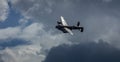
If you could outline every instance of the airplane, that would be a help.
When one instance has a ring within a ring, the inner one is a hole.
[[[62,31],[64,33],[70,33],[72,36],[73,34],[72,30],[80,30],[82,33],[84,30],[84,28],[80,26],[80,22],[78,22],[76,26],[69,26],[66,22],[65,20],[61,15],[60,20],[61,21],[57,21],[58,26],[57,24],[56,27],[57,29]]]

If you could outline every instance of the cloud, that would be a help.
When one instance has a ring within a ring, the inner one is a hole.
[[[7,18],[9,11],[9,7],[7,1],[8,0],[0,0],[0,21],[5,21]]]
[[[55,34],[53,35],[51,31],[48,31],[48,32],[44,30],[44,26],[40,23],[33,23],[27,26],[22,26],[22,25],[15,27],[10,27],[2,29],[0,29],[1,38],[0,36],[1,43],[2,41],[3,43],[6,42],[1,40],[6,40],[8,44],[4,45],[6,46],[2,46],[0,47],[5,49],[4,50],[0,50],[2,51],[1,55],[2,53],[2,57],[5,62],[26,62],[39,61],[37,62],[43,61],[46,56],[46,54],[45,53],[53,47],[60,45],[60,44],[69,43],[65,36],[62,34]],[[23,45],[19,43],[18,45],[16,42],[22,42],[21,40],[17,40],[13,41],[15,39],[21,39],[27,44],[23,44]],[[15,43],[16,43],[15,47],[13,43],[12,45],[13,47],[8,46],[10,45],[10,41],[7,40],[10,40]]]
[[[64,15],[64,14],[66,12],[67,12],[68,14],[68,11],[66,11],[68,9],[70,10],[75,9],[70,7],[74,7],[71,5],[73,5],[71,1],[65,0],[66,1],[62,0],[61,1],[55,0],[25,0],[27,1],[21,0],[14,0],[16,1],[12,0],[11,0],[12,6],[16,9],[21,12],[24,17],[28,18],[32,18],[37,20],[43,23],[44,22],[47,24],[49,24],[45,22],[49,22],[46,20],[50,20],[51,21],[49,25],[53,23],[55,19],[54,17],[58,17],[62,15]],[[53,22],[52,20],[53,18]],[[61,13],[63,12],[64,13]]]
[[[108,3],[113,1],[111,0],[103,0],[103,2],[107,2]]]
[[[70,45],[63,45],[56,47],[52,48],[48,54],[48,56],[46,58],[44,62],[114,62],[114,61],[118,62],[120,61],[119,56],[120,58],[120,50],[104,42],[94,43],[96,42],[88,42],[90,43],[85,43]]]
[[[109,42],[113,41],[114,42],[110,37],[118,37],[117,33],[119,33],[119,15],[119,4],[117,0],[113,1],[109,0],[106,1],[111,1],[111,4],[108,4],[102,2],[107,0],[90,0],[92,1],[86,0],[59,0],[61,1],[55,0],[23,0],[11,0],[12,6],[16,9],[21,12],[24,17],[28,19],[31,18],[36,20],[38,20],[34,22],[38,22],[43,23],[43,27],[44,25],[47,30],[53,29],[52,30],[57,32],[57,33],[59,32],[54,29],[56,28],[52,28],[56,25],[56,20],[59,20],[59,16],[61,16],[62,15],[70,25],[75,25],[78,19],[79,21],[80,19],[81,24],[85,29],[84,33],[76,32],[75,31],[76,35],[74,36],[72,36],[68,39],[73,40],[75,40],[79,42],[81,42],[77,40],[93,40],[97,41],[102,38],[103,39],[108,41]],[[117,34],[114,34],[110,35],[111,32]],[[119,40],[118,38],[117,40]]]
[[[20,32],[20,27],[13,27],[15,28],[11,27],[7,27],[9,28],[1,29],[0,30],[0,35],[1,33],[0,37],[1,41],[2,39],[15,38]]]
[[[37,45],[37,47],[32,45],[28,45],[30,46],[21,46],[23,47],[19,46],[15,48],[6,48],[5,50],[1,51],[2,56],[2,60],[5,62],[33,62],[34,61],[39,62],[43,60],[44,59],[44,55],[40,54],[42,55],[36,55],[36,51],[40,51],[40,47],[39,49]]]
[[[12,59],[13,59],[13,62],[21,61],[22,62],[33,61],[31,60],[39,61],[43,60],[46,55],[45,53],[53,47],[58,46],[62,44],[69,43],[73,42],[72,43],[76,42],[78,43],[83,41],[84,42],[97,41],[100,39],[102,39],[114,45],[115,46],[119,46],[119,23],[119,4],[117,0],[113,1],[111,1],[111,4],[109,4],[103,3],[103,0],[90,0],[92,1],[86,0],[9,0],[11,4],[12,8],[13,8],[21,13],[23,17],[19,22],[21,24],[20,26],[4,28],[5,29],[0,29],[0,34],[1,34],[0,38],[1,40],[12,39],[17,39],[15,38],[26,40],[24,41],[29,41],[32,43],[31,45],[17,46],[10,48],[6,48],[3,52],[5,57],[2,58],[8,58],[8,61]],[[83,33],[77,32],[74,31],[75,35],[74,36],[70,36],[65,34],[61,34],[56,31],[54,27],[56,24],[56,20],[59,20],[59,16],[63,15],[67,21],[70,25],[76,24],[77,20],[80,20],[82,26],[84,26],[85,30]],[[27,20],[33,20],[32,24],[26,25],[29,21]],[[5,51],[11,51],[9,52],[11,53],[7,52]],[[19,58],[14,58],[17,57]],[[38,59],[41,58],[43,59]],[[24,60],[19,60],[22,59]],[[19,50],[19,54],[18,52]],[[6,57],[5,55],[6,53]]]
[[[31,43],[31,42],[19,39],[9,39],[5,40],[0,40],[0,50],[2,50],[6,48],[7,47],[11,47],[12,48],[13,47],[25,45],[30,45]]]

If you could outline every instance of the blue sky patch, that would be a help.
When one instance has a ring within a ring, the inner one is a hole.
[[[15,47],[21,45],[30,45],[32,43],[29,41],[27,41],[19,39],[14,39],[10,40],[0,40],[0,50],[5,49],[7,47]]]
[[[4,22],[0,22],[0,28],[1,28],[14,27],[18,25],[19,25],[19,21],[22,17],[22,15],[17,11],[13,8],[12,8],[10,4],[9,5],[9,12],[8,17]]]

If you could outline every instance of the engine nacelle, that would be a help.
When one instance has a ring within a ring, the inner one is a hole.
[[[59,21],[57,21],[58,24],[63,24]]]

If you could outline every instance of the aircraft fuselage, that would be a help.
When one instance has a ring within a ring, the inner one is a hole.
[[[63,29],[66,28],[70,28],[68,29],[72,30],[75,29],[73,30],[77,29],[81,30],[82,33],[83,31],[83,27],[77,26],[67,26],[57,25],[56,28],[64,32],[65,33],[69,33]]]
[[[81,30],[79,31],[83,32],[84,28],[80,26],[80,22],[78,20],[77,25],[73,26],[69,26],[66,22],[62,16],[60,17],[60,21],[57,21],[57,25],[58,24],[56,27],[57,29],[62,31],[64,33],[70,33],[72,36],[73,34],[72,30]]]

